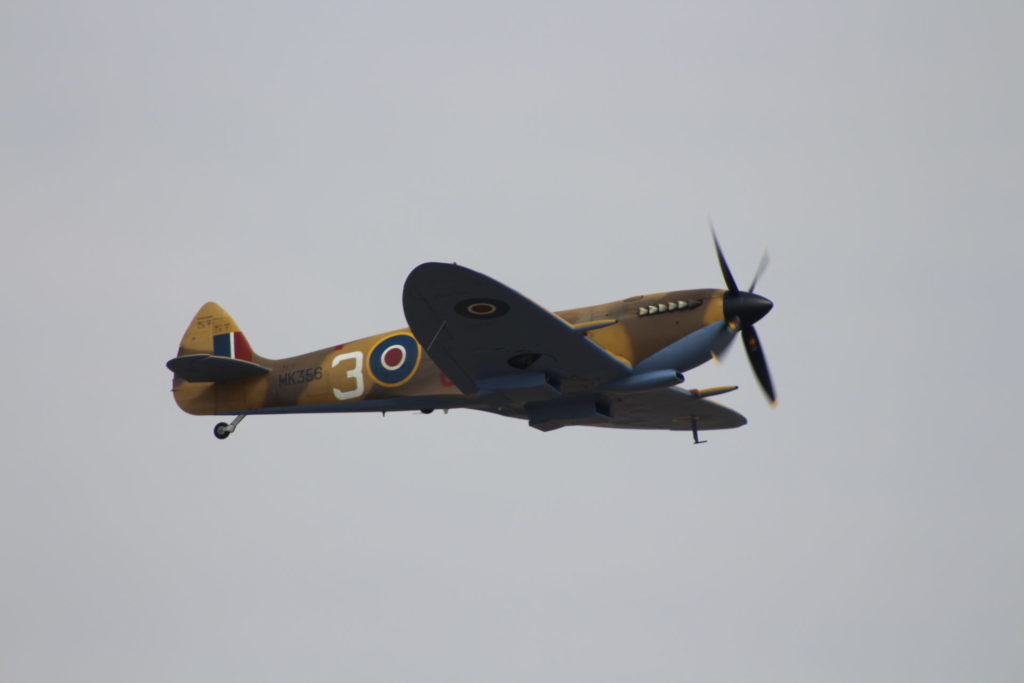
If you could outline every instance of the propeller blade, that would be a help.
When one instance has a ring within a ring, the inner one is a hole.
[[[739,292],[738,288],[730,270],[728,266],[716,235],[713,223],[709,217],[708,221],[710,226],[717,253],[719,264],[729,292]]]
[[[773,406],[776,405],[777,401],[764,353],[756,332],[752,325],[742,328],[742,337],[749,361],[762,388]]]
[[[717,365],[724,361],[733,345],[736,334],[740,329],[742,324],[739,318],[737,317],[728,321],[725,327],[720,334],[721,335],[716,346],[717,350],[711,353],[712,359]],[[725,335],[729,336],[722,344],[722,340]]]
[[[732,346],[731,343],[712,355],[713,360],[718,364],[723,363],[729,355],[729,351]]]
[[[758,266],[751,284],[748,291],[753,293],[758,280],[765,270],[769,263],[769,255],[766,249]]]

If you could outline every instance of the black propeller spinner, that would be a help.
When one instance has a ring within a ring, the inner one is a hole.
[[[753,292],[757,282],[768,263],[767,252],[762,258],[748,292],[739,290],[726,261],[712,224],[711,229],[721,270],[728,289],[723,300],[724,316],[731,328],[740,329],[744,347],[748,358],[760,384],[773,406],[777,401],[764,353],[753,325],[768,313],[774,305],[770,300]]]

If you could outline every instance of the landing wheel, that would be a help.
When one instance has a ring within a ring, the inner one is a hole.
[[[419,411],[423,414],[430,414],[435,410],[432,408],[426,408]]]
[[[240,414],[229,424],[222,422],[217,424],[213,429],[215,437],[222,440],[227,438],[230,434],[234,432],[237,426],[245,416],[245,414]]]

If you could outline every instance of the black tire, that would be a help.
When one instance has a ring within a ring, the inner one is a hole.
[[[214,426],[214,433],[215,437],[222,440],[227,438],[231,433],[228,423],[221,422]]]

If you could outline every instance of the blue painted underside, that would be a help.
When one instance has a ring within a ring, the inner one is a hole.
[[[670,344],[637,364],[633,370],[633,374],[638,374],[661,370],[673,370],[686,371],[702,364],[710,359],[711,352],[719,352],[727,345],[735,333],[727,327],[724,321],[718,321],[702,328]]]
[[[269,407],[252,410],[231,411],[219,413],[225,415],[248,414],[252,415],[265,414],[339,413],[364,412],[383,412],[443,409],[464,407],[481,402],[476,399],[463,396],[412,396],[352,401],[343,401],[318,404]]]

